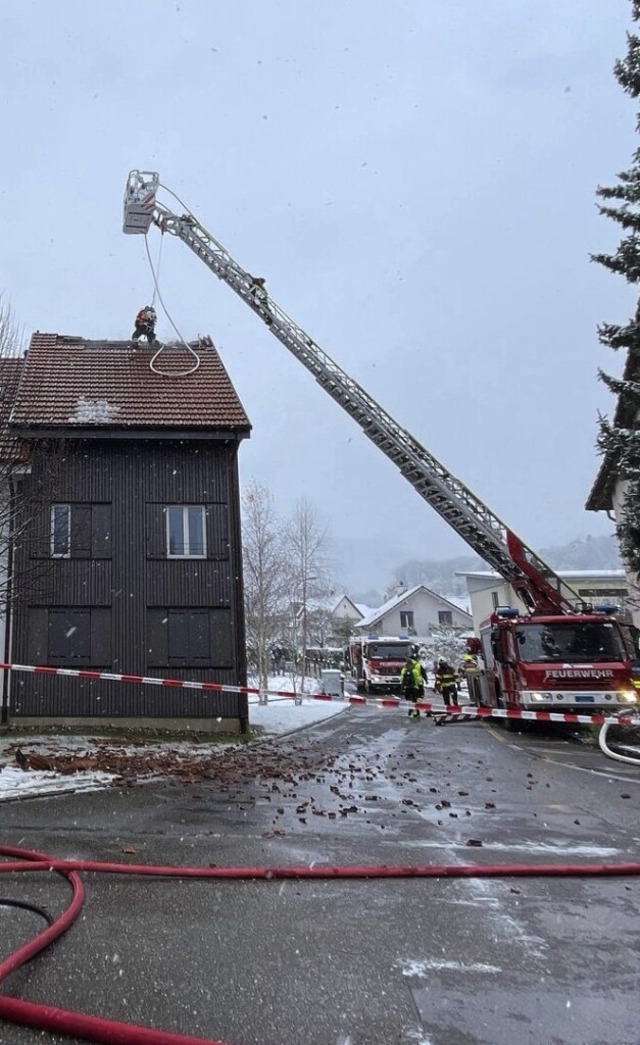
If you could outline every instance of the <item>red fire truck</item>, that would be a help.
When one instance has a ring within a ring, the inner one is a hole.
[[[399,637],[371,635],[353,640],[345,651],[345,663],[357,685],[359,691],[363,690],[368,693],[376,691],[392,692],[401,690],[400,672],[408,657],[414,650],[415,643],[411,640]]]
[[[640,683],[640,661],[631,634],[615,616],[585,612],[575,592],[490,509],[336,363],[270,296],[262,283],[257,294],[255,277],[240,265],[191,212],[178,214],[156,198],[161,186],[157,172],[132,170],[125,189],[123,232],[130,234],[146,234],[152,225],[180,239],[216,277],[225,282],[266,325],[271,332],[399,470],[417,492],[485,562],[509,583],[520,605],[494,614],[481,630],[485,666],[472,674],[471,691],[475,703],[508,708],[614,709],[637,701],[633,678]],[[364,686],[396,685],[387,680],[399,678],[398,660],[403,659],[410,641],[396,644],[398,659],[365,656],[364,651],[380,640],[363,640],[358,680]]]
[[[480,627],[481,654],[485,667],[468,670],[466,676],[471,702],[477,705],[538,711],[595,712],[620,709],[637,703],[637,692],[630,680],[630,665],[636,656],[630,630],[615,618],[615,607],[604,606],[582,613],[524,615],[514,607],[499,607]]]

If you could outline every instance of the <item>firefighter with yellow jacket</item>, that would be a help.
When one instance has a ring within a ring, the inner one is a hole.
[[[435,674],[435,691],[441,694],[445,705],[449,706],[452,704],[457,705],[458,685],[458,679],[456,671],[448,662],[445,658],[439,658],[438,665]]]
[[[408,711],[409,718],[419,718],[420,713],[415,705],[418,700],[423,698],[425,685],[427,677],[425,669],[417,652],[409,656],[400,673],[400,680],[404,693],[404,698],[415,706]]]

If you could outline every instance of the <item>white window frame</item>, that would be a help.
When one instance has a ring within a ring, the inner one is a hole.
[[[206,536],[206,510],[204,505],[170,505],[165,509],[166,523],[166,553],[168,559],[206,559],[207,555]],[[198,510],[201,516],[202,532],[202,552],[192,553],[190,547],[189,520],[189,511]],[[171,541],[170,512],[182,512],[182,522],[183,552],[179,554],[170,551]]]
[[[71,558],[71,505],[67,504],[55,504],[51,506],[50,523],[50,553],[53,558]],[[57,513],[63,509],[66,513],[66,551],[56,551],[55,548],[57,527],[56,518]]]
[[[415,628],[414,619],[414,610],[400,610],[400,628],[406,630]]]

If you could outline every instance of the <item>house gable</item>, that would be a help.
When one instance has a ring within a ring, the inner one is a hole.
[[[419,584],[395,596],[360,620],[356,626],[357,631],[362,634],[375,631],[381,634],[395,635],[403,633],[426,636],[437,627],[446,626],[463,629],[470,628],[472,621],[471,615],[442,596]]]

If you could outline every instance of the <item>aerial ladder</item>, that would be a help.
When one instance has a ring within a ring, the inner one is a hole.
[[[132,170],[125,188],[123,230],[127,234],[147,234],[152,225],[180,239],[215,275],[229,286],[262,320],[271,332],[306,368],[321,386],[358,424],[369,439],[390,459],[418,493],[486,563],[510,584],[531,614],[569,615],[579,609],[578,595],[493,512],[410,433],[397,422],[306,333],[267,293],[262,283],[239,265],[229,253],[187,208],[179,215],[157,200],[158,190],[163,189],[184,206],[177,196],[161,184],[157,172]]]

